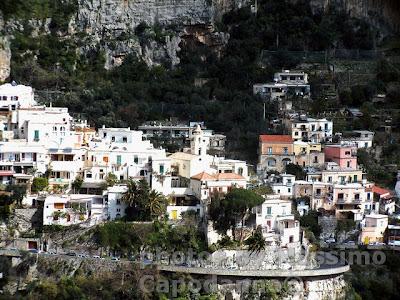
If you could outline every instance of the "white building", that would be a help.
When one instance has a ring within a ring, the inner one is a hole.
[[[43,215],[43,225],[57,225],[70,226],[70,225],[87,223],[89,226],[100,222],[103,220],[105,212],[102,197],[97,195],[87,195],[71,194],[69,195],[47,195],[44,200]],[[91,219],[92,215],[92,208],[93,210],[93,220]]]
[[[98,137],[89,142],[83,178],[86,183],[94,183],[101,184],[109,173],[114,174],[118,180],[127,180],[131,178],[135,180],[142,179],[146,179],[152,188],[157,191],[166,195],[170,194],[171,184],[171,170],[170,159],[168,158],[164,149],[158,149],[154,148],[150,141],[143,140],[141,131],[134,131],[127,128],[107,128],[103,127],[99,132]]]
[[[292,204],[290,200],[286,200],[280,199],[279,195],[265,195],[265,202],[261,205],[255,208],[256,218],[256,225],[261,227],[264,235],[267,241],[279,240],[281,246],[295,245],[299,243],[300,237],[300,227],[299,222],[294,219],[294,215],[292,213]]]
[[[125,185],[114,185],[116,186],[109,187],[106,192],[105,195],[105,202],[107,209],[107,219],[110,220],[120,219],[121,217],[125,216],[125,211],[127,207],[125,203],[121,201],[121,199],[123,195],[127,190],[127,186]]]
[[[370,131],[362,130],[356,130],[352,131],[351,136],[341,137],[340,140],[341,145],[353,145],[357,147],[359,149],[367,149],[372,148],[373,144],[373,141],[375,133]]]
[[[320,119],[308,118],[302,115],[297,118],[284,120],[287,127],[294,141],[302,141],[316,143],[320,143],[332,140],[333,130],[333,122],[326,119],[327,118]]]
[[[280,195],[282,199],[283,198],[289,199],[289,198],[293,197],[294,193],[294,191],[295,175],[284,173],[286,174],[274,175],[276,174],[271,174],[267,181],[274,193]]]
[[[4,184],[11,184],[14,176],[18,176],[18,174],[33,175],[37,173],[45,174],[49,160],[45,149],[43,146],[33,143],[29,143],[23,140],[13,140],[8,142],[0,142],[0,181]]]
[[[42,144],[54,143],[58,144],[67,143],[74,144],[75,140],[74,134],[71,130],[71,126],[72,118],[69,113],[67,108],[37,106],[33,107],[20,109],[16,112],[16,116],[12,121],[14,136],[25,139],[30,142],[36,142]]]
[[[177,152],[170,155],[172,167],[178,175],[189,179],[193,176],[202,172],[206,172],[211,174],[216,173],[235,173],[242,176],[248,180],[248,168],[246,162],[238,160],[229,159],[225,159],[225,157],[212,156],[207,154],[207,141],[204,137],[204,134],[199,125],[193,132],[192,135],[190,153],[181,152]]]
[[[274,82],[270,83],[261,83],[253,85],[253,95],[259,95],[263,98],[270,100],[283,100],[289,96],[299,96],[305,98],[310,98],[310,86],[308,82],[308,74],[301,71],[294,71],[284,70],[286,71],[275,73],[274,76]]]
[[[13,111],[19,108],[25,108],[30,107],[36,105],[34,98],[34,93],[32,87],[27,86],[23,85],[19,85],[14,82],[10,83],[12,84],[8,83],[0,85],[0,110],[6,110]]]

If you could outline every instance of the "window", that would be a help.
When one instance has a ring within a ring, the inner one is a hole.
[[[117,155],[117,165],[121,165],[122,163],[122,159],[121,155]]]
[[[112,142],[115,142],[115,136],[112,136]]]
[[[283,148],[283,153],[286,154],[288,154],[288,148],[286,147]]]
[[[257,214],[261,214],[262,212],[261,213],[262,209],[262,206],[258,206],[257,209]]]
[[[324,127],[325,131],[328,131],[328,124],[324,124]]]
[[[86,178],[92,178],[92,173],[91,172],[87,172],[86,174]]]
[[[238,168],[238,173],[239,175],[243,175],[243,168]]]
[[[342,193],[338,193],[338,200],[343,200],[344,198],[344,194]]]
[[[360,198],[360,194],[355,194],[354,196],[355,200],[359,200]]]
[[[134,163],[137,164],[138,164],[138,157],[136,154],[134,157]]]
[[[103,134],[104,139],[105,137],[106,139],[107,134],[105,131]]]
[[[127,143],[127,137],[123,137],[122,141],[123,139],[123,143]]]
[[[288,193],[291,193],[291,188],[288,188]]]
[[[34,139],[35,141],[39,141],[39,130],[35,130],[34,133]]]
[[[318,163],[318,156],[314,156],[314,163]]]
[[[295,136],[298,136],[298,132],[296,130],[294,133]]]
[[[331,183],[332,181],[332,176],[329,176],[328,178],[328,182]]]
[[[159,172],[160,174],[164,174],[164,165],[160,165],[159,168]]]
[[[272,211],[272,208],[271,207],[267,207],[267,215],[271,215]]]
[[[63,209],[64,208],[64,204],[62,203],[54,203],[54,208],[57,209]]]
[[[121,205],[121,200],[119,199],[117,199],[116,202],[117,205]]]
[[[117,208],[116,211],[119,212],[122,210],[119,208]]]
[[[352,181],[357,182],[358,182],[358,176],[356,175],[354,175],[354,180]]]
[[[350,151],[346,151],[345,154],[346,155],[350,155]]]
[[[351,161],[347,161],[347,167],[350,168],[351,166]]]
[[[317,190],[316,188],[316,193],[317,195],[321,195],[321,190],[319,187]]]
[[[371,200],[371,194],[369,193],[367,193],[367,200]]]
[[[5,102],[7,100],[7,96],[3,96],[2,98]]]
[[[272,147],[268,147],[267,152],[269,153],[267,154],[272,154]]]

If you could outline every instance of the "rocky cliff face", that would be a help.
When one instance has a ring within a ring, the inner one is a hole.
[[[179,63],[178,53],[182,35],[187,35],[187,27],[211,24],[220,19],[224,12],[240,7],[249,1],[247,0],[94,0],[90,1],[82,0],[79,4],[77,16],[71,25],[72,32],[76,31],[85,33],[88,37],[88,48],[98,45],[101,41],[103,49],[106,53],[106,68],[110,68],[121,63],[126,55],[133,52],[138,54],[150,65],[156,64],[166,58],[173,66]],[[139,24],[145,24],[151,26],[160,26],[170,29],[157,41],[148,39],[144,41],[137,38],[135,31]],[[213,38],[209,39],[210,44],[214,43]],[[213,32],[212,26],[209,33]],[[212,33],[209,37],[215,37]]]
[[[400,32],[400,1],[396,0],[310,0],[311,7],[314,11],[321,10],[326,10],[331,5],[344,9],[347,12],[352,16],[358,18],[363,18],[375,26],[381,29],[385,29],[389,32],[390,31]]]
[[[188,38],[188,27],[199,26],[203,28],[204,42],[212,45],[227,41],[227,36],[214,32],[213,27],[209,25],[220,19],[225,12],[246,4],[250,0],[78,0],[76,10],[71,16],[66,29],[56,32],[60,39],[68,40],[77,45],[76,52],[77,56],[87,54],[94,50],[99,51],[105,56],[105,69],[120,65],[126,55],[133,53],[142,58],[150,65],[168,62],[173,66],[179,63],[178,55],[182,38]],[[2,30],[0,21],[0,30],[7,33],[6,37],[0,39],[0,81],[6,80],[10,73],[10,59],[11,55],[9,42],[16,32],[26,34],[27,30],[32,37],[49,34],[51,30],[52,18],[20,20],[12,17],[6,21]],[[139,25],[146,29],[139,36],[137,29]],[[198,35],[193,38],[198,39]]]
[[[10,67],[11,53],[9,40],[7,36],[1,36],[0,34],[0,82],[5,80],[5,79],[9,77],[10,73]],[[0,11],[0,32],[3,30],[4,26],[4,21]]]

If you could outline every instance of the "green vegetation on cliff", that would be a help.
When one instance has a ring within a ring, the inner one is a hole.
[[[228,150],[232,155],[255,161],[258,133],[267,131],[263,116],[263,103],[251,94],[251,85],[256,82],[268,81],[276,70],[293,67],[299,61],[286,50],[323,50],[339,47],[371,49],[374,33],[365,22],[353,19],[333,9],[324,14],[313,15],[308,4],[301,1],[295,4],[289,1],[269,1],[260,1],[257,16],[251,13],[248,7],[226,14],[217,29],[229,32],[230,36],[229,42],[221,57],[211,48],[194,40],[184,40],[180,54],[181,64],[172,71],[168,65],[148,68],[145,63],[132,56],[126,57],[122,65],[107,73],[103,68],[104,54],[94,46],[82,56],[78,50],[85,44],[85,35],[81,33],[60,38],[56,30],[51,30],[50,34],[34,38],[30,36],[32,29],[27,24],[23,32],[16,33],[12,45],[12,79],[22,83],[31,84],[38,90],[56,90],[61,92],[49,94],[37,92],[45,100],[52,100],[53,104],[67,106],[73,112],[87,118],[93,125],[120,126],[134,127],[147,120],[175,117],[191,120],[204,120],[209,127],[226,133],[229,141]],[[17,16],[24,21],[32,17],[42,18],[50,14],[59,31],[66,27],[64,23],[76,10],[76,1],[31,1],[4,1],[0,7],[7,17]],[[260,52],[265,49],[278,50],[270,64],[265,68],[259,65]],[[277,109],[271,105],[266,108],[267,118],[274,118]],[[202,86],[194,86],[195,78],[207,78],[207,83]],[[33,8],[30,14],[22,14],[31,3]],[[139,25],[137,33],[143,32],[143,25]]]

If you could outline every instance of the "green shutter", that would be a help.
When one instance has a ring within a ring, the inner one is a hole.
[[[122,160],[121,155],[117,155],[117,164],[120,165],[122,164]]]
[[[34,140],[39,140],[39,130],[35,130],[34,133]]]
[[[164,174],[164,165],[160,165],[160,169],[159,167],[160,171],[160,174]]]

